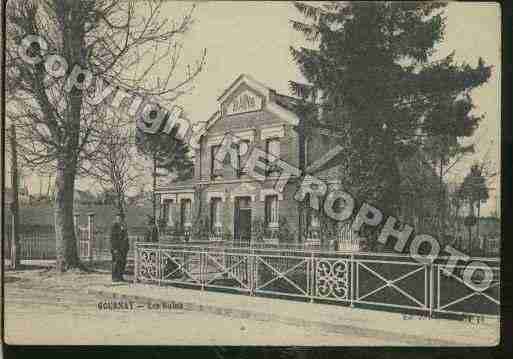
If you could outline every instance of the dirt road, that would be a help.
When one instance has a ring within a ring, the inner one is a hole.
[[[307,345],[337,344],[342,345],[387,345],[375,337],[370,344],[370,338],[361,338],[347,334],[330,333],[314,328],[307,328],[277,323],[231,318],[180,309],[179,302],[175,308],[149,308],[147,303],[135,303],[117,302],[86,293],[85,288],[91,283],[108,281],[108,274],[91,274],[69,273],[60,275],[47,270],[6,272],[5,295],[5,320],[6,342],[16,344],[113,344],[198,345],[256,345],[292,343]]]

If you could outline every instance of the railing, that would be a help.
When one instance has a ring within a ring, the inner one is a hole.
[[[444,313],[499,316],[499,261],[482,258],[478,259],[492,268],[493,278],[490,287],[482,291],[467,286],[463,279],[464,265],[454,266],[453,273],[447,272],[447,265],[442,258],[430,264],[417,263],[407,255],[343,252],[297,249],[267,249],[205,245],[179,244],[175,245],[135,243],[135,281],[139,282],[197,287],[203,289],[214,288],[251,294],[302,298],[310,301],[335,302],[364,307],[384,307],[418,311],[431,315],[435,313]]]
[[[52,233],[21,233],[19,243],[19,254],[21,259],[51,260],[56,259],[56,250],[55,235]],[[10,258],[11,240],[9,236],[3,236],[4,253],[5,259]]]

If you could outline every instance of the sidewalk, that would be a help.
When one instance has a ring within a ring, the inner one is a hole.
[[[306,303],[280,299],[257,297],[241,294],[229,294],[196,289],[188,289],[131,283],[113,284],[106,281],[102,283],[88,286],[87,291],[92,294],[103,296],[105,300],[122,299],[146,303],[182,303],[184,309],[237,318],[246,318],[256,320],[271,321],[305,327],[319,327],[329,332],[354,335],[373,339],[386,340],[391,346],[395,345],[440,346],[493,346],[499,342],[500,324],[499,319],[487,318],[481,323],[443,319],[434,319],[430,320],[411,316],[407,319],[401,314],[315,303]]]
[[[22,259],[21,261],[20,259],[20,264],[24,266],[28,266],[47,267],[51,267],[56,264],[54,259],[33,259],[25,260],[27,259]],[[4,259],[3,261],[5,270],[10,270],[11,263],[11,259]]]

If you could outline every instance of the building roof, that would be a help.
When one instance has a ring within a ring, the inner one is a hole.
[[[281,94],[273,90],[273,96],[276,103],[290,111],[295,112],[299,100],[293,97]]]
[[[272,113],[281,119],[293,125],[297,125],[299,122],[299,118],[293,108],[293,103],[298,100],[292,97],[280,94],[279,94],[273,89],[259,82],[249,75],[245,74],[241,74],[231,84],[218,98],[218,102],[221,104],[242,84],[244,84],[260,93],[265,99],[265,105],[264,109]],[[211,116],[207,122],[206,128],[207,132],[212,125],[222,117],[222,113],[218,110]]]
[[[233,91],[242,83],[247,83],[251,87],[263,93],[261,94],[268,98],[268,93],[271,88],[254,79],[253,77],[247,74],[241,74],[234,80],[226,90],[224,90],[222,94],[216,99],[220,102],[223,102],[231,93]]]
[[[4,194],[5,202],[8,203],[12,202],[14,199],[14,193],[12,188],[6,187],[5,186]],[[18,194],[19,198],[23,197],[24,196],[30,196],[28,189],[29,188],[24,187],[20,187],[19,189],[18,187]]]

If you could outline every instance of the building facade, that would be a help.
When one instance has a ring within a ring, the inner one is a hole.
[[[312,135],[307,139],[297,130],[301,120],[294,111],[295,99],[278,93],[247,75],[240,75],[218,98],[219,108],[207,122],[206,129],[199,142],[199,147],[194,154],[194,177],[189,181],[171,183],[158,189],[161,202],[161,220],[167,228],[181,229],[186,233],[197,230],[200,225],[207,228],[209,240],[232,239],[238,241],[260,240],[272,242],[318,242],[321,224],[317,213],[308,209],[308,204],[294,200],[300,177],[292,175],[282,191],[275,191],[275,184],[281,173],[269,163],[258,178],[250,177],[244,167],[250,148],[256,147],[268,154],[270,158],[278,158],[303,172],[333,146],[333,138],[326,134]],[[215,160],[215,155],[227,133],[236,138],[233,155],[226,155],[223,162]],[[327,169],[317,168],[315,176],[326,181],[331,186],[337,186],[337,167]],[[339,233],[349,233],[341,227]]]

